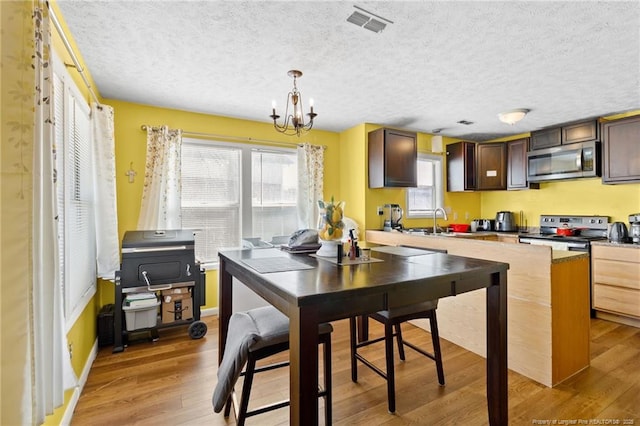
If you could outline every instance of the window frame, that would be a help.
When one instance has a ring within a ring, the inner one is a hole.
[[[297,148],[294,146],[291,148],[232,142],[227,142],[220,140],[183,137],[182,144],[187,145],[191,144],[206,147],[219,147],[227,149],[237,149],[240,153],[240,198],[239,202],[240,216],[240,233],[241,237],[251,234],[253,221],[252,214],[252,153],[257,152],[285,153],[297,157]],[[202,265],[206,270],[217,270],[219,267],[219,257],[213,259],[205,259]]]
[[[420,166],[420,161],[429,161],[434,162],[434,192],[435,190],[434,202],[431,209],[421,210],[412,209],[412,198],[414,198],[414,193],[420,190],[421,186],[419,185],[415,188],[407,188],[405,196],[406,214],[406,218],[412,219],[425,218],[433,218],[434,211],[439,208],[444,208],[444,159],[442,155],[418,153],[417,166],[418,170]],[[441,211],[438,211],[436,218],[442,218],[444,217]]]
[[[56,165],[57,181],[56,186],[58,209],[59,282],[63,296],[63,309],[66,331],[70,330],[93,298],[97,291],[97,277],[95,223],[94,217],[95,201],[93,197],[92,164],[92,152],[91,109],[80,90],[56,52],[52,51],[53,72],[52,76],[55,130],[53,135],[57,151]],[[71,143],[72,132],[84,130],[85,156],[75,164],[74,173],[90,181],[81,183],[69,176],[69,151],[75,149]],[[69,234],[78,227],[77,222],[73,221],[78,205],[83,204],[86,209],[86,247],[76,250],[81,252],[81,256],[77,256],[73,248],[74,243],[78,241]],[[72,274],[78,274],[79,270],[84,272],[85,286],[78,287],[78,279]],[[57,96],[62,96],[62,117],[58,116],[57,102],[61,99]],[[88,257],[87,264],[78,265],[74,264],[82,256]],[[77,111],[82,114],[83,124],[74,118]],[[62,83],[61,94],[57,92],[57,79]],[[59,210],[61,201],[63,210]],[[57,138],[62,135],[62,142]]]

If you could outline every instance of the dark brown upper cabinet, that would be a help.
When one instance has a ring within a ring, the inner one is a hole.
[[[614,121],[606,122],[602,125],[603,147],[603,172],[602,181],[607,184],[630,183],[635,183],[640,182],[640,116],[636,116]]]
[[[566,125],[562,126],[562,144],[568,144],[592,141],[599,141],[600,139],[598,122],[595,120],[589,120]]]
[[[556,146],[560,146],[562,142],[562,133],[561,128],[553,128],[540,130],[532,132],[531,133],[530,149],[535,150],[549,148]]]
[[[509,141],[506,143],[507,151],[507,189],[510,190],[533,189],[539,189],[539,183],[532,183],[527,181],[527,155],[529,144],[529,138],[523,138],[515,140]]]
[[[463,141],[447,145],[446,150],[447,184],[447,192],[453,192],[471,191],[476,190],[476,144],[472,142],[467,142]]]
[[[476,190],[503,190],[507,189],[507,179],[506,175],[507,169],[507,154],[506,145],[503,141],[496,143],[480,143],[476,145],[476,153],[478,176]]]
[[[396,187],[417,187],[417,134],[415,133],[383,128],[368,133],[368,136],[369,188]]]
[[[598,121],[593,119],[573,123],[569,123],[558,127],[549,128],[531,132],[530,149],[535,150],[548,148],[582,142],[595,141],[600,141],[599,128]]]

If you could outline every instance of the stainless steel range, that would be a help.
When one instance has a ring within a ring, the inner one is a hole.
[[[557,250],[564,250],[590,252],[590,242],[598,240],[606,240],[609,222],[609,216],[571,216],[549,215],[541,215],[540,220],[539,233],[519,234],[519,242],[528,244],[547,245]]]
[[[541,215],[540,220],[539,233],[529,234],[519,234],[519,243],[551,246],[555,250],[562,250],[586,252],[590,254],[591,250],[590,247],[592,241],[598,241],[607,240],[609,221],[609,216],[569,216]],[[592,306],[591,281],[591,263],[589,260],[589,271],[590,307]],[[595,311],[590,309],[591,317],[595,317]]]

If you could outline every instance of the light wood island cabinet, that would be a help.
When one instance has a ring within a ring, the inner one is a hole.
[[[382,245],[403,246],[442,250],[454,255],[504,262],[509,264],[507,284],[508,324],[508,368],[547,386],[554,386],[589,366],[590,362],[589,342],[590,320],[589,281],[589,258],[587,253],[552,251],[551,247],[497,241],[439,236],[412,235],[393,232],[366,230],[365,239],[368,246]],[[485,292],[477,291],[439,300],[438,309],[438,326],[441,337],[482,356],[486,356],[486,327]],[[415,321],[416,325],[428,330],[428,322]]]
[[[593,297],[592,303],[598,317],[640,327],[640,246],[627,244],[594,243],[592,245],[592,275]]]

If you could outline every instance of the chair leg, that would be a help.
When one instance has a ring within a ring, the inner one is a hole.
[[[328,336],[325,341],[324,346],[324,371],[325,393],[325,424],[328,426],[332,425],[332,373],[331,350],[331,338],[332,337]]]
[[[227,418],[229,417],[232,406],[232,400],[231,396],[229,396],[225,404],[224,411],[224,417]]]
[[[386,368],[388,401],[388,409],[390,413],[395,413],[395,381],[394,366],[393,343],[393,326],[389,323],[385,323],[385,336]]]
[[[401,323],[397,323],[396,325],[395,323],[396,337],[399,355],[399,357],[403,362],[405,359],[405,355],[403,342],[401,326]]]
[[[246,419],[246,414],[248,410],[249,399],[252,385],[256,362],[255,356],[249,355],[246,367],[243,385],[241,398],[237,421],[237,426],[244,426]]]
[[[445,381],[440,344],[439,335],[435,310],[432,310],[430,317],[430,324],[431,330],[432,340],[434,351],[434,356],[436,364],[439,385],[445,385]]]
[[[350,344],[351,350],[350,354],[351,362],[351,376],[353,382],[357,382],[357,367],[356,352],[357,348],[356,343],[357,345],[356,338],[356,318],[351,316],[350,320]]]

